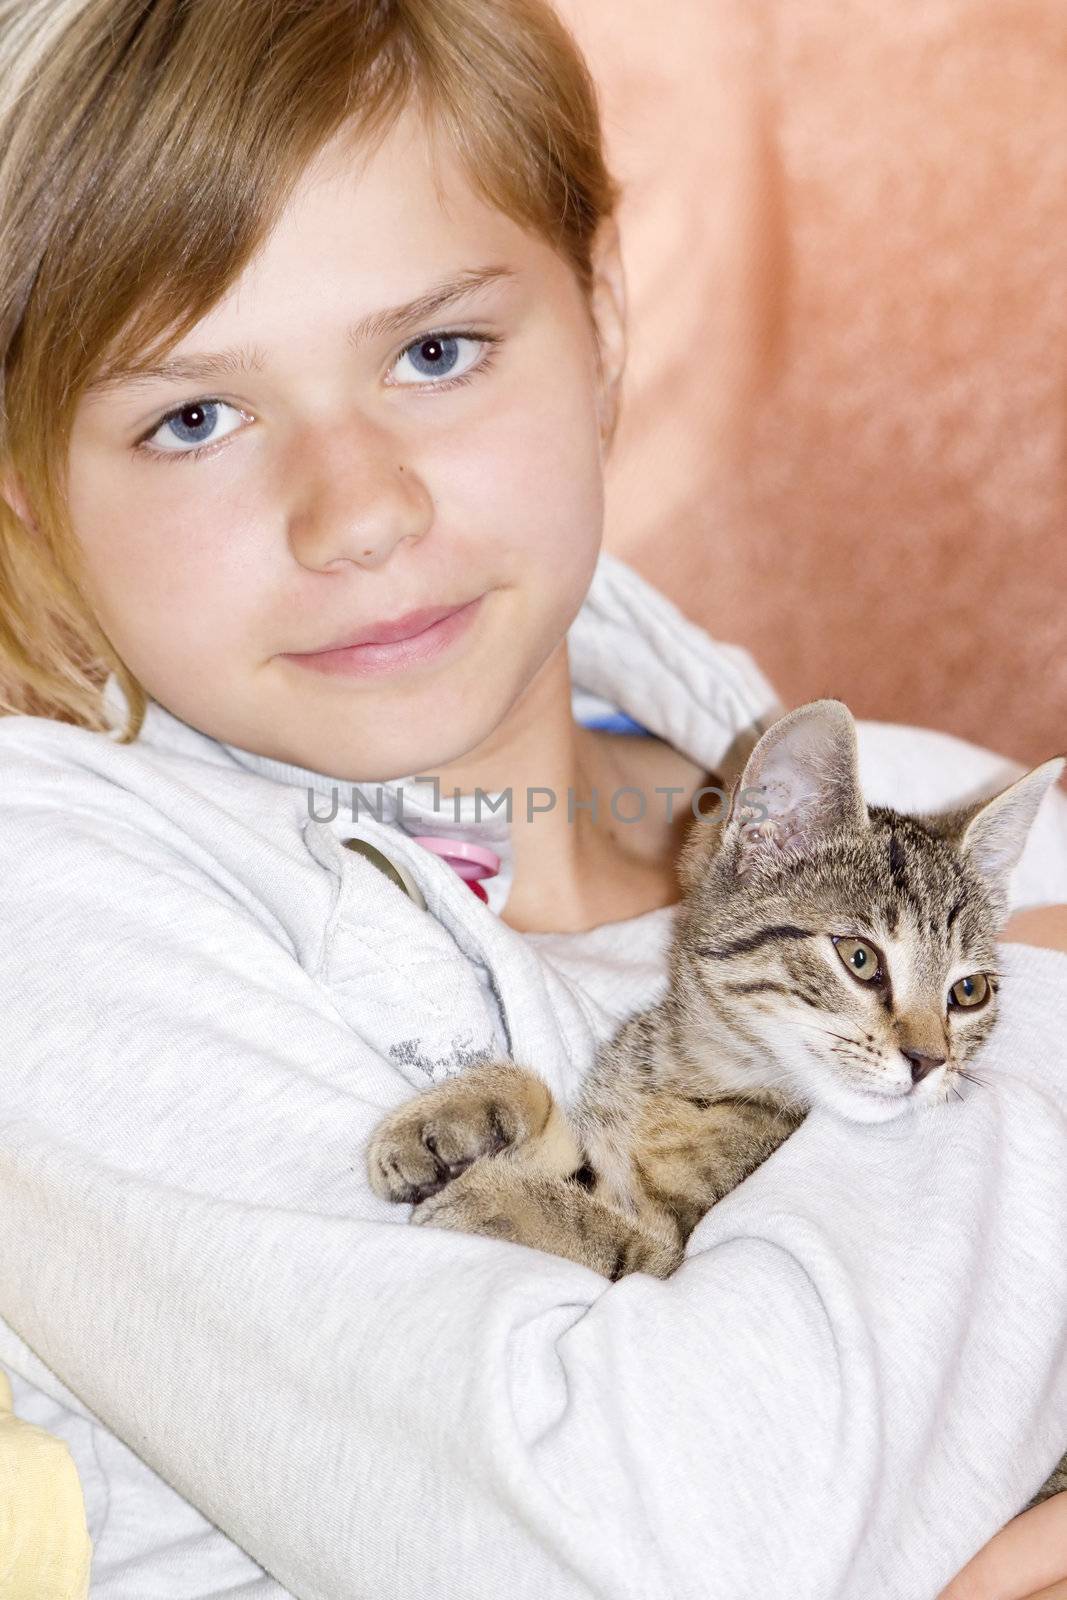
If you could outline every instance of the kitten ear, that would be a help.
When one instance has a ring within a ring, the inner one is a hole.
[[[762,864],[772,865],[808,852],[817,841],[844,827],[865,829],[870,821],[859,783],[856,731],[852,715],[841,700],[825,698],[804,705],[784,715],[763,734],[750,755],[740,781],[732,793],[730,811],[721,836],[723,849],[735,842],[738,849],[737,870],[740,875]]]
[[[1058,779],[1067,765],[1067,756],[1056,756],[1042,763],[998,793],[953,811],[937,814],[924,819],[971,861],[983,878],[999,922],[1006,921],[1009,909],[1008,880],[1022,853],[1044,795]]]
[[[708,864],[718,852],[730,810],[730,803],[735,785],[740,784],[746,763],[759,740],[786,712],[784,705],[776,696],[765,712],[740,728],[717,764],[717,774],[720,785],[718,805],[713,812],[700,812],[698,820],[686,831],[677,862],[677,871],[683,895],[695,891],[704,874]]]

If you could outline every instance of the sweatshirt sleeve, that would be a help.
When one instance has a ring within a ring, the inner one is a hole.
[[[436,1600],[833,1600],[927,1600],[1036,1489],[1067,1442],[1067,1382],[1061,1336],[1067,1302],[1067,957],[1017,946],[1005,956],[1013,995],[978,1087],[916,1122],[851,1128],[818,1114],[694,1231],[685,1263],[666,1283],[639,1274],[612,1285],[581,1266],[505,1242],[407,1226],[408,1209],[379,1203],[366,1185],[362,1151],[380,1115],[411,1090],[335,1011],[327,994],[264,922],[132,816],[78,803],[47,821],[6,805],[0,842],[5,1097],[0,1128],[0,1313],[93,1413],[300,1600],[434,1595]]]

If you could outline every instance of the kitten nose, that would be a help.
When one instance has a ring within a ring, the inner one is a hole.
[[[910,1061],[912,1081],[915,1085],[937,1067],[943,1064],[947,1058],[942,1055],[929,1055],[914,1049],[902,1048],[902,1054]]]

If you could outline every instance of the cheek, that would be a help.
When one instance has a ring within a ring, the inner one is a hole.
[[[960,1012],[953,1012],[949,1033],[953,1054],[958,1061],[965,1062],[971,1059],[988,1037],[996,1023],[997,1010],[995,1002],[992,1006],[985,1006],[970,1019]]]
[[[839,965],[837,956],[818,949],[807,949],[801,945],[789,952],[785,960],[790,979],[798,991],[809,996],[828,1012],[833,1012],[854,1022],[870,1017],[870,999]],[[781,920],[785,922],[791,919],[783,908]],[[817,922],[817,914],[810,921]]]
[[[598,417],[590,361],[580,344],[547,372],[525,372],[497,394],[492,414],[451,449],[437,454],[427,474],[441,531],[463,543],[474,534],[495,563],[517,579],[544,580],[556,594],[589,580],[600,545],[604,511],[604,493]]]
[[[128,468],[118,484],[105,466],[97,465],[80,473],[71,470],[71,519],[83,549],[89,600],[115,646],[135,668],[175,656],[187,663],[191,653],[211,655],[241,633],[241,617],[255,614],[257,573],[263,579],[262,535],[245,499],[231,508],[220,476],[220,494],[204,496],[202,483],[184,493],[182,472],[204,472],[204,467],[173,465],[136,467],[138,482],[132,489]]]

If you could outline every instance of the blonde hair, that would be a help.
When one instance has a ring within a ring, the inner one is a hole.
[[[80,551],[66,512],[66,466],[73,415],[86,384],[115,365],[162,356],[224,295],[267,236],[307,164],[342,127],[373,144],[410,102],[447,135],[476,191],[514,221],[547,239],[572,267],[588,299],[592,286],[592,246],[600,221],[614,212],[619,191],[604,162],[595,88],[574,39],[544,0],[0,0],[0,468],[10,485],[16,478],[33,517],[26,523],[0,498],[0,714],[29,713],[105,731],[102,684],[113,670],[130,709],[122,743],[137,739],[149,700],[91,614],[80,584]]]

